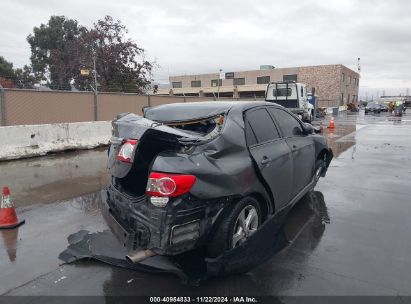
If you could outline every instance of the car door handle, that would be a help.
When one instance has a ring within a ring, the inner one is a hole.
[[[292,146],[292,151],[296,151],[297,150],[297,146],[295,145]]]
[[[272,159],[265,156],[264,156],[261,162],[262,165],[266,164],[272,161]]]

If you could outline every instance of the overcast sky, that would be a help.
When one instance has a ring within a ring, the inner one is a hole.
[[[355,1],[346,0],[336,1],[311,0],[293,1],[187,0],[162,1],[100,0],[63,1],[41,0],[34,1],[2,0],[0,8],[1,23],[0,32],[0,55],[14,63],[15,68],[29,63],[30,50],[26,38],[34,27],[47,22],[51,15],[62,15],[78,20],[80,24],[87,26],[108,14],[122,21],[129,30],[129,36],[145,49],[149,58],[156,60],[160,67],[155,72],[155,81],[168,82],[168,75],[217,72],[220,68],[226,71],[257,70],[261,64],[271,64],[277,67],[285,67],[342,63],[352,69],[357,70],[357,58],[361,57],[362,70],[360,84],[361,90],[360,95],[370,94],[386,90],[386,94],[405,93],[406,88],[411,88],[411,1],[402,0],[378,1],[367,0]]]

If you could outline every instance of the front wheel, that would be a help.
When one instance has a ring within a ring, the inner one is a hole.
[[[260,205],[258,201],[251,197],[246,197],[228,207],[229,208],[223,217],[217,224],[218,226],[208,246],[208,250],[209,256],[214,257],[218,256],[227,250],[233,249],[246,241],[251,235],[257,231],[260,226],[262,221],[262,217]]]
[[[307,122],[311,124],[312,122],[313,117],[311,113],[310,113],[308,117],[308,118]]]

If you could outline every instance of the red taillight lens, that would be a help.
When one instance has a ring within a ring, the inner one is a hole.
[[[138,141],[134,139],[127,139],[122,145],[117,155],[117,159],[123,162],[130,163],[132,163],[133,151],[134,153],[135,148],[137,145]]]
[[[194,184],[196,179],[194,175],[174,174],[152,172],[149,177],[147,185],[146,190],[147,195],[152,196],[160,196],[175,197],[183,194],[189,192]]]

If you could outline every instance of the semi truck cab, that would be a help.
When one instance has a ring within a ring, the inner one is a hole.
[[[302,83],[292,82],[272,82],[268,84],[265,96],[265,100],[268,102],[273,102],[278,104],[288,109],[292,112],[297,115],[305,122],[311,123],[314,116],[314,106],[309,102],[307,94],[306,85]]]

